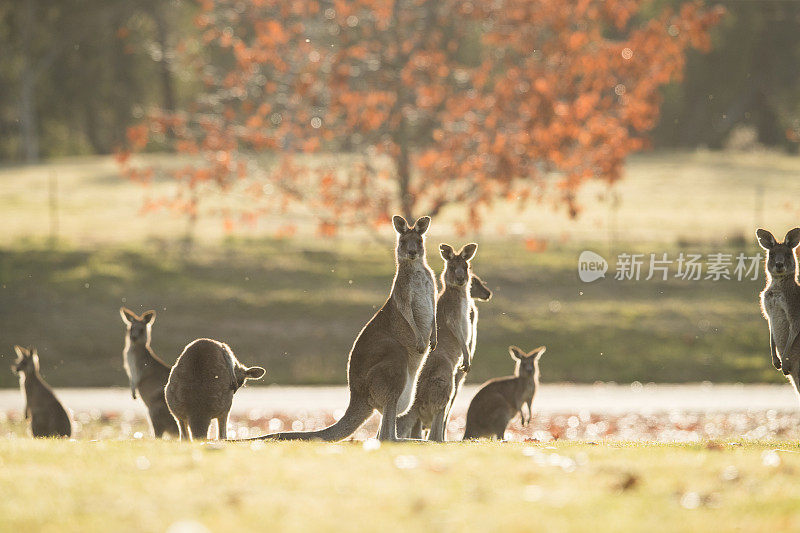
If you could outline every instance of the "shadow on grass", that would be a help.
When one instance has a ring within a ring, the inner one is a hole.
[[[345,383],[347,354],[357,333],[387,298],[394,267],[389,246],[359,246],[338,242],[308,246],[298,242],[234,240],[220,247],[197,248],[187,255],[168,243],[153,243],[152,249],[47,249],[27,243],[0,251],[0,365],[10,363],[13,344],[34,344],[39,348],[44,376],[56,386],[103,386],[127,384],[121,361],[124,329],[117,311],[122,304],[138,312],[153,308],[159,313],[153,330],[153,349],[168,362],[173,362],[185,344],[198,337],[210,337],[229,342],[243,363],[264,365],[270,381],[281,384],[310,383]],[[479,344],[469,381],[478,382],[514,370],[506,346],[549,346],[541,364],[543,381],[638,381],[686,382],[707,380],[729,382],[784,381],[770,366],[765,323],[758,313],[757,296],[761,281],[684,282],[679,280],[624,282],[607,279],[589,285],[579,282],[575,270],[577,251],[564,249],[535,255],[513,247],[484,244],[474,267],[494,291],[493,301],[480,304]],[[0,372],[0,386],[13,386],[16,378],[9,372]],[[438,273],[442,265],[430,242],[429,261]]]

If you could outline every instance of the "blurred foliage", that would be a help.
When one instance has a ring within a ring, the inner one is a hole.
[[[647,146],[647,133],[658,120],[661,87],[682,77],[686,50],[710,48],[709,29],[717,23],[723,11],[691,1],[659,10],[652,18],[637,17],[644,3],[637,0],[585,0],[567,8],[552,0],[471,1],[399,0],[395,2],[307,0],[293,2],[206,0],[181,46],[180,63],[202,80],[203,88],[194,99],[175,110],[156,108],[128,132],[128,148],[135,152],[160,147],[197,156],[194,163],[177,169],[130,163],[128,150],[118,154],[127,177],[146,183],[160,176],[174,179],[175,191],[150,203],[196,217],[198,202],[212,190],[241,198],[236,210],[220,210],[229,225],[233,216],[249,220],[287,210],[287,204],[302,204],[318,218],[322,235],[331,235],[340,227],[384,224],[396,211],[411,219],[421,214],[437,215],[444,206],[460,203],[469,209],[455,228],[463,235],[467,225],[479,226],[487,209],[498,200],[513,200],[522,205],[551,193],[554,204],[577,217],[576,192],[593,179],[609,185],[621,177],[625,156]],[[358,162],[350,168],[299,161],[293,155],[319,152],[357,154]],[[263,155],[277,153],[281,159],[263,164]]]
[[[12,161],[69,154],[109,153],[124,140],[124,132],[150,104],[171,108],[195,97],[199,83],[185,72],[175,71],[175,49],[182,36],[194,30],[192,20],[198,9],[196,3],[185,0],[127,2],[122,0],[20,0],[0,3],[0,76],[4,80],[0,101],[0,160]],[[721,2],[728,14],[712,32],[714,46],[711,54],[689,52],[684,80],[665,87],[660,123],[651,134],[655,147],[725,147],[730,141],[739,146],[750,141],[795,151],[800,130],[800,93],[796,92],[800,51],[800,32],[796,32],[800,13],[800,2],[775,0]],[[24,91],[32,98],[31,129],[38,138],[38,149],[26,155],[23,109]],[[665,6],[678,4],[680,0],[658,0],[647,4],[639,17],[653,17]],[[465,60],[477,53],[474,38],[461,51]]]

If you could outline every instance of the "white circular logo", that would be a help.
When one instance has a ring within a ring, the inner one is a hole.
[[[596,253],[588,250],[582,252],[579,257],[578,266],[578,274],[582,282],[592,282],[600,278],[604,278],[608,268],[608,264],[604,258]]]

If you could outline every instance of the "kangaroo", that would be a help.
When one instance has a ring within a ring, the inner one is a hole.
[[[169,377],[170,367],[155,355],[150,346],[152,325],[156,316],[155,311],[151,310],[143,313],[141,317],[123,306],[119,312],[127,328],[123,358],[124,367],[129,378],[131,394],[133,399],[137,399],[137,392],[147,407],[150,422],[155,436],[162,437],[165,432],[175,436],[179,435],[178,427],[167,406],[164,394],[164,388]]]
[[[228,345],[214,340],[202,338],[197,339],[186,346],[172,368],[165,390],[165,396],[168,407],[178,424],[181,440],[206,439],[210,422],[214,417],[218,422],[218,439],[227,439],[227,423],[234,393],[249,379],[261,379],[266,371],[260,367],[246,367],[240,363]]]
[[[492,296],[492,292],[478,276],[473,274],[471,278],[470,288],[471,304],[470,318],[471,324],[471,336],[469,345],[470,353],[470,361],[474,358],[477,342],[478,309],[474,301],[489,301]],[[455,389],[445,414],[445,427],[447,426],[454,401],[464,383],[467,372],[460,367],[457,367],[455,377]]]
[[[414,400],[410,407],[397,421],[398,436],[420,438],[422,427],[431,428],[429,440],[444,441],[444,416],[454,390],[454,374],[457,363],[462,360],[462,368],[467,370],[471,362],[468,344],[471,337],[470,261],[477,250],[477,243],[464,246],[457,254],[448,244],[440,244],[440,252],[446,264],[441,276],[442,289],[438,296],[436,306],[438,334],[438,343],[436,349],[431,351],[422,366],[417,381]]]
[[[424,236],[430,224],[430,217],[420,217],[411,228],[403,217],[395,216],[392,221],[397,234],[395,253],[396,270],[390,295],[384,304],[364,327],[356,338],[349,355],[348,366],[349,405],[341,419],[327,428],[318,431],[277,433],[255,438],[263,439],[339,441],[351,435],[378,409],[382,416],[378,438],[387,441],[397,440],[396,423],[398,403],[410,380],[413,389],[413,380],[429,346],[435,349],[437,341],[436,314],[436,281],[425,257]]]
[[[760,293],[761,311],[769,326],[770,336],[770,351],[773,365],[789,377],[796,389],[800,392],[800,347],[796,343],[800,327],[800,287],[797,280],[797,265],[795,250],[800,242],[800,228],[794,228],[787,233],[783,243],[778,243],[771,232],[759,228],[756,233],[759,244],[768,253],[765,261],[766,283],[765,289]]]
[[[538,386],[539,378],[538,361],[547,348],[542,346],[527,353],[515,346],[509,346],[509,352],[516,361],[514,376],[510,376],[489,380],[481,387],[473,398],[468,408],[464,440],[495,436],[502,441],[507,426],[511,419],[519,412],[522,419],[523,426],[530,422],[532,403]],[[528,408],[528,416],[526,420],[522,407],[526,403]]]
[[[71,437],[72,427],[69,415],[52,390],[39,373],[39,360],[37,352],[34,348],[24,348],[18,345],[14,347],[18,358],[12,367],[13,371],[19,375],[20,386],[26,402],[24,411],[26,419],[30,419],[33,437]]]
[[[478,310],[473,300],[488,301],[492,295],[491,291],[477,275],[472,274],[470,280],[470,339],[468,346],[470,353],[470,365],[475,352],[477,337]],[[422,432],[430,429],[430,421],[425,423],[410,411],[398,418],[398,436],[409,436],[415,438],[422,438]],[[454,389],[446,410],[444,420],[444,428],[446,429],[450,414],[455,398],[464,382],[467,372],[462,364],[457,366],[455,370]]]

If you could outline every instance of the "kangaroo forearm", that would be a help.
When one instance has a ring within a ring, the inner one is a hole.
[[[438,333],[437,302],[435,294],[435,290],[431,300],[433,311],[431,323],[431,346],[435,347],[438,342]]]
[[[469,372],[471,368],[472,356],[466,344],[462,342],[461,350],[462,354],[462,361],[461,368],[464,373]]]
[[[457,339],[462,356],[462,365],[465,369],[468,369],[471,363],[471,356],[469,348],[467,344],[467,339],[464,338],[461,333],[461,329],[457,323],[455,323],[451,320],[446,320],[447,326],[451,334]]]
[[[413,317],[413,313],[410,308],[410,304],[401,303],[395,300],[395,306],[397,310],[408,325],[411,329],[413,333],[415,339],[420,339],[420,334],[416,325],[416,323]]]
[[[790,333],[787,339],[786,344],[780,352],[781,359],[788,360],[789,355],[798,335],[798,331],[791,331],[790,329]]]
[[[778,356],[774,340],[774,338],[770,332],[770,349],[771,359],[774,367],[779,370],[782,369],[782,364],[780,359]]]

